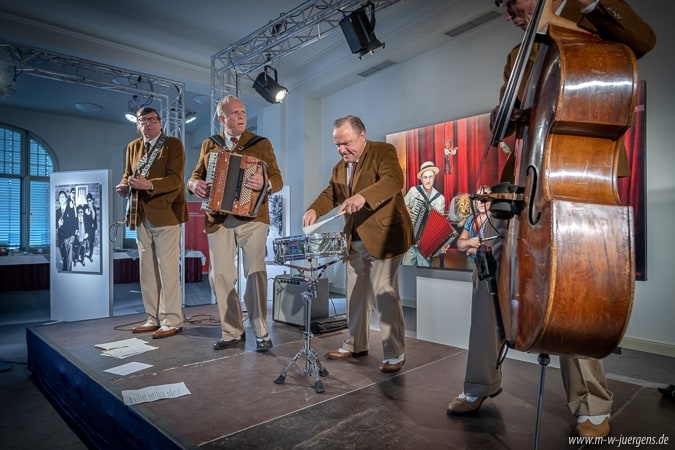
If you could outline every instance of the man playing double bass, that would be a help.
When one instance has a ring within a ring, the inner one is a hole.
[[[463,391],[448,406],[447,413],[456,417],[477,412],[486,398],[493,397],[501,392],[501,370],[496,366],[501,342],[497,330],[497,320],[492,295],[484,282],[478,282],[473,292],[470,335],[465,379]],[[604,40],[626,44],[638,58],[655,46],[655,36],[652,29],[622,0],[552,0],[552,7],[556,14],[574,22],[580,27],[597,35]],[[613,397],[608,388],[601,360],[575,358],[560,356],[561,372],[567,397],[567,406],[576,418],[576,433],[583,437],[606,437],[610,432],[609,421]],[[497,4],[505,7],[507,19],[523,30],[527,28],[538,0],[497,0]],[[500,92],[500,101],[504,93],[519,47],[516,47],[508,56],[504,72],[505,83]],[[617,176],[629,175],[625,152],[621,152],[616,169]],[[530,55],[522,80],[527,81],[536,55]],[[492,248],[496,261],[500,261],[501,244],[497,243]],[[504,179],[511,180],[512,175],[506,167]],[[516,118],[519,111],[515,110],[512,118]],[[516,106],[523,96],[518,95]],[[521,84],[520,95],[524,92]]]

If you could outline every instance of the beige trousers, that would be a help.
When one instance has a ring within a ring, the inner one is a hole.
[[[466,395],[481,397],[493,394],[499,390],[502,382],[501,369],[496,367],[500,345],[494,300],[488,289],[485,281],[478,281],[474,276],[475,281],[472,301],[471,322],[464,389]],[[601,360],[560,357],[562,381],[566,392],[568,409],[574,416],[607,414],[611,412],[613,395],[608,388],[603,366]]]
[[[144,307],[148,316],[147,321],[157,325],[164,325],[179,328],[183,326],[182,302],[182,293],[180,277],[180,247],[181,225],[155,227],[146,220],[137,227],[137,246],[139,254],[140,286]]]
[[[403,258],[403,254],[387,259],[376,259],[367,251],[361,241],[352,241],[347,264],[347,309],[349,336],[342,345],[345,350],[356,352],[368,351],[369,345],[369,332],[371,308],[376,308],[380,326],[383,349],[384,359],[396,358],[405,352],[405,326],[398,284],[398,271]]]
[[[246,279],[246,288],[244,299],[250,324],[256,337],[262,337],[268,335],[267,316],[267,277],[265,260],[266,239],[269,226],[264,223],[241,220],[230,214],[216,232],[207,234],[210,258],[209,281],[216,298],[221,322],[222,339],[236,339],[244,333],[241,302],[235,283],[238,277],[235,262],[237,255],[237,245],[241,247],[243,268]]]

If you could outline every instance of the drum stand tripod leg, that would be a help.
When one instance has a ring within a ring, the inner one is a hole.
[[[315,279],[311,281],[309,290],[302,293],[302,297],[305,304],[305,330],[303,334],[304,341],[304,345],[291,360],[276,379],[273,381],[277,384],[284,383],[287,373],[293,365],[297,366],[301,374],[308,376],[313,375],[315,380],[314,384],[315,392],[320,393],[326,392],[320,378],[329,375],[328,371],[322,366],[315,351],[311,349],[311,340],[312,336],[311,329],[311,306],[312,298],[316,298],[317,283]],[[304,370],[296,363],[303,355],[305,359],[305,365]]]
[[[533,445],[533,449],[538,450],[539,435],[541,418],[541,414],[543,399],[543,395],[545,376],[545,372],[546,368],[550,362],[550,355],[542,353],[538,357],[538,361],[541,367],[538,394],[536,415],[535,432]]]

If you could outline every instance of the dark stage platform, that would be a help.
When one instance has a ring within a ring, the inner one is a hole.
[[[216,305],[185,308],[186,326],[178,336],[153,341],[150,335],[131,335],[131,322],[144,320],[144,315],[126,316],[34,327],[27,330],[28,361],[34,382],[61,413],[87,446],[95,448],[214,448],[427,449],[444,448],[487,449],[500,448],[513,449],[532,448],[540,368],[535,364],[508,359],[504,362],[504,393],[485,402],[478,416],[452,419],[445,414],[447,403],[461,390],[466,358],[465,350],[411,338],[407,339],[406,363],[399,374],[381,374],[377,368],[383,357],[378,330],[371,330],[370,356],[337,362],[324,358],[327,350],[338,347],[346,335],[346,330],[313,337],[312,343],[329,375],[322,378],[325,393],[316,393],[312,379],[292,367],[282,385],[273,381],[303,345],[302,329],[271,321],[271,336],[275,346],[269,353],[256,353],[251,330],[246,344],[217,352],[211,346],[221,336],[218,324],[209,318],[217,317]],[[613,436],[656,436],[671,433],[675,409],[656,405],[663,401],[655,389],[618,381],[610,381],[615,398],[612,422]],[[539,448],[548,449],[582,447],[568,445],[574,422],[566,408],[558,369],[547,368]],[[125,407],[121,391],[184,382],[191,395]],[[95,345],[139,336],[158,349],[122,360],[101,355]],[[154,366],[126,377],[114,375],[102,371],[134,360]]]

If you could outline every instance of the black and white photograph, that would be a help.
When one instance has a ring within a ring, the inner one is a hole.
[[[265,261],[275,261],[274,240],[284,236],[288,236],[290,233],[289,229],[290,225],[287,218],[290,210],[289,201],[290,194],[287,186],[269,197],[269,206],[270,222],[268,234],[266,242],[266,252]]]
[[[101,183],[92,183],[88,184],[74,184],[56,185],[55,212],[55,232],[57,248],[57,257],[56,266],[58,272],[80,272],[101,274],[101,263],[100,220],[99,213],[101,194]]]

